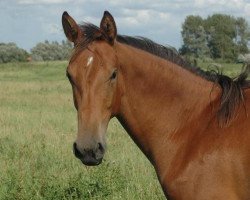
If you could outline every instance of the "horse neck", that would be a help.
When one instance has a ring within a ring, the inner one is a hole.
[[[153,164],[157,168],[167,168],[170,164],[176,151],[181,143],[172,142],[174,138],[188,134],[188,131],[183,131],[190,125],[193,130],[201,128],[202,123],[201,115],[211,110],[211,103],[217,99],[219,95],[219,89],[215,88],[211,94],[214,83],[210,82],[175,64],[141,50],[125,45],[118,43],[116,46],[117,55],[120,65],[120,79],[118,82],[118,87],[121,92],[121,99],[119,111],[117,117],[132,138]],[[168,155],[162,166],[159,165],[160,156],[165,154],[170,151],[172,155]],[[194,127],[193,125],[198,119],[200,126]],[[206,115],[212,117],[213,113]],[[204,123],[208,120],[205,118]]]

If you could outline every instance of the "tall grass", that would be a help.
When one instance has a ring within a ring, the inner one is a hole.
[[[107,137],[108,149],[103,163],[97,167],[85,167],[72,155],[72,144],[75,138],[76,128],[76,113],[73,107],[71,89],[65,75],[66,62],[50,62],[46,63],[36,63],[8,64],[0,65],[0,199],[16,200],[20,199],[97,199],[117,200],[136,199],[165,199],[157,179],[153,168],[144,156],[128,136],[116,120],[112,120],[109,125]]]

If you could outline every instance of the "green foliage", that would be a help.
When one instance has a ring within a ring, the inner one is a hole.
[[[27,61],[27,60],[29,56],[27,52],[25,50],[18,47],[17,46],[15,43],[0,43],[0,63],[15,62],[23,62]]]
[[[212,57],[213,58],[231,59],[235,59],[236,54],[236,45],[234,41],[234,38],[236,38],[235,25],[236,27],[236,20],[234,17],[227,15],[218,14],[214,14],[214,15],[208,17],[205,22],[205,26],[208,33],[208,45],[210,49]]]
[[[35,47],[31,49],[32,60],[37,61],[48,61],[61,60],[65,60],[69,59],[72,49],[72,44],[69,42],[62,41],[62,43],[60,44],[56,41],[50,42],[46,40],[44,43],[38,43]]]
[[[190,56],[192,55],[198,58],[199,57],[209,56],[209,50],[207,46],[206,35],[204,28],[204,23],[203,19],[199,16],[193,16],[191,15],[186,18],[185,22],[182,27],[182,35],[184,43],[183,47],[181,49],[181,54]]]
[[[249,40],[250,36],[250,34],[249,27],[247,22],[244,18],[238,17],[236,21],[236,41],[238,49],[237,49],[239,53],[245,54],[248,53],[248,49],[247,44]]]
[[[232,16],[228,15],[220,14],[213,14],[215,15],[209,16],[205,19],[203,19],[199,16],[187,16],[182,26],[182,35],[184,44],[180,50],[181,54],[194,57],[203,59],[209,57],[213,59],[220,59],[228,61],[235,61],[239,53],[244,54],[248,52],[247,44],[249,36],[248,25],[244,18],[236,18]]]

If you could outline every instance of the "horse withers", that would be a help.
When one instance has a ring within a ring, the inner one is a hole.
[[[101,163],[105,152],[105,136],[108,124],[112,117],[116,117],[131,137],[154,166],[160,183],[167,198],[177,200],[218,200],[250,200],[250,120],[247,116],[250,108],[250,92],[247,79],[246,81],[249,65],[237,78],[233,79],[221,74],[206,72],[192,66],[184,60],[172,49],[155,43],[146,38],[117,35],[117,31],[115,21],[109,12],[105,11],[99,27],[87,23],[80,25],[65,11],[62,16],[62,24],[66,36],[74,45],[74,50],[67,69],[67,75],[72,86],[74,103],[78,117],[78,131],[76,140],[73,146],[75,155],[86,165],[97,165]]]

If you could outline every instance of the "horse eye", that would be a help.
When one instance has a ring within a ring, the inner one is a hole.
[[[111,80],[115,79],[117,75],[117,71],[115,70],[112,74],[110,78]]]

